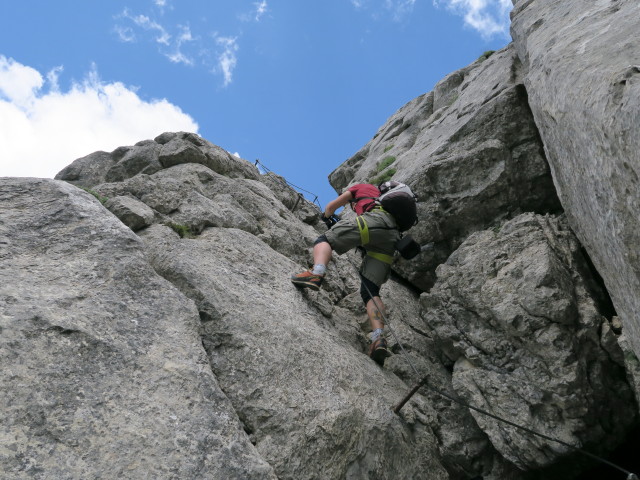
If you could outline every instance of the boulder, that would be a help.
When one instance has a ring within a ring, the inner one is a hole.
[[[160,170],[162,166],[159,160],[159,156],[162,146],[153,141],[148,140],[146,141],[138,142],[134,147],[130,148],[118,162],[109,168],[104,177],[104,181],[109,182],[122,181],[139,173],[151,174]]]
[[[117,164],[118,158],[124,152],[121,150],[117,150],[110,153],[101,151],[95,152],[84,157],[77,159],[58,173],[55,178],[60,180],[64,180],[80,187],[89,188],[103,182],[110,168]]]
[[[594,299],[598,295],[589,277],[589,269],[577,241],[563,217],[541,216],[529,213],[520,216],[504,224],[501,229],[482,231],[471,235],[437,271],[438,279],[433,289],[421,297],[423,319],[433,335],[434,346],[453,373],[452,380],[455,391],[471,405],[572,445],[586,445],[594,449],[610,449],[621,442],[625,434],[636,422],[637,412],[625,374],[621,350],[615,342],[602,341],[601,332],[612,320],[604,317]],[[473,410],[472,415],[500,454],[523,470],[539,469],[551,465],[572,452],[560,444],[520,432]]]
[[[176,137],[164,144],[163,144],[160,150],[158,159],[163,168],[168,168],[175,165],[187,163],[197,163],[204,164],[206,160],[205,154],[195,145],[178,137]]]
[[[152,209],[138,200],[127,196],[119,196],[107,200],[103,205],[109,210],[125,224],[135,232],[151,224],[155,215]]]

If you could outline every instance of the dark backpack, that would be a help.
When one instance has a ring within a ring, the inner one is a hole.
[[[401,232],[406,231],[418,223],[417,206],[417,200],[410,187],[405,184],[393,181],[388,181],[379,185],[379,189],[382,193],[376,200],[379,205],[393,216],[396,221],[398,228]]]
[[[379,185],[378,188],[381,193],[380,197],[359,197],[351,201],[356,202],[363,199],[374,199],[376,204],[380,206],[394,217],[398,229],[402,232],[407,230],[418,223],[417,208],[417,199],[408,185],[390,180]],[[411,259],[418,255],[422,250],[422,246],[409,235],[401,235],[401,239],[396,243],[395,247],[404,259]]]

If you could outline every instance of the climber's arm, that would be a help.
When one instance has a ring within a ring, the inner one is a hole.
[[[353,199],[353,195],[350,191],[346,191],[335,199],[328,203],[325,208],[324,215],[327,218],[334,214],[337,209],[346,205]]]

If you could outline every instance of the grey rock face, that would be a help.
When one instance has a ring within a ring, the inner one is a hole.
[[[618,337],[617,340],[623,354],[623,361],[626,368],[628,380],[634,391],[637,403],[640,404],[640,361],[636,355],[627,337],[623,334]]]
[[[309,299],[290,284],[289,276],[301,268],[288,258],[308,261],[305,243],[309,245],[318,233],[311,226],[302,224],[291,210],[296,210],[315,220],[317,211],[273,177],[263,180],[231,179],[214,172],[194,158],[196,163],[177,164],[150,175],[139,174],[125,181],[98,185],[93,189],[111,200],[134,197],[156,213],[156,222],[187,226],[195,239],[182,239],[167,227],[158,224],[139,232],[146,244],[147,255],[155,269],[196,303],[203,323],[203,337],[216,378],[232,402],[259,453],[272,465],[279,478],[412,478],[429,469],[435,478],[448,478],[438,459],[438,449],[427,424],[414,420],[410,431],[389,409],[406,386],[392,375],[382,375],[378,367],[366,357],[360,328],[331,305],[347,294],[342,278],[352,281],[356,271],[341,258],[331,268],[332,278],[327,279],[326,292]],[[287,208],[266,185],[272,184],[278,197],[290,204]],[[336,333],[345,331],[346,343]]]
[[[640,217],[640,191],[637,186],[640,172],[640,38],[637,33],[640,29],[640,2],[629,0],[584,2],[580,1],[547,2],[535,0],[519,0],[514,3],[512,34],[518,54],[524,65],[524,81],[530,96],[530,104],[542,137],[558,191],[571,226],[589,253],[605,282],[636,353],[640,357]]]
[[[399,413],[405,421],[426,423],[432,429],[437,439],[438,450],[451,479],[466,479],[480,477],[486,480],[524,479],[526,475],[498,453],[483,430],[479,428],[469,409],[455,403],[431,389],[423,387]],[[413,385],[426,376],[430,386],[454,397],[458,396],[452,385],[452,375],[448,364],[440,359],[438,345],[434,342],[433,333],[423,321],[419,295],[406,289],[393,280],[383,286],[381,293],[387,306],[388,330],[392,329],[395,335],[388,335],[390,348],[395,354],[385,362],[385,368],[389,369],[409,385]],[[413,368],[418,369],[419,375],[414,374]]]
[[[410,233],[423,244],[434,241],[435,247],[429,254],[422,254],[419,261],[398,263],[396,270],[418,287],[426,291],[434,282],[433,272],[470,233],[488,227],[526,211],[543,213],[560,209],[537,130],[527,103],[527,96],[520,79],[520,62],[512,47],[507,47],[485,60],[453,73],[437,84],[433,91],[410,102],[393,115],[370,142],[354,156],[330,175],[330,182],[338,191],[353,182],[368,181],[376,176],[377,166],[389,156],[396,158],[389,168],[397,168],[393,179],[409,184],[418,196],[420,222]]]
[[[111,166],[106,172],[104,178],[98,178],[95,184],[105,181],[109,182],[122,181],[139,173],[151,174],[159,171],[162,167],[159,161],[159,155],[162,147],[154,141],[143,141],[128,149],[122,158],[116,164]],[[96,164],[99,164],[100,160],[96,158]]]
[[[106,200],[105,207],[109,210],[125,224],[134,231],[139,230],[150,225],[154,218],[154,211],[149,207],[143,203],[133,198],[125,196],[119,196]]]
[[[254,179],[228,177],[210,170],[196,153],[192,161],[92,187],[115,214],[138,232],[144,243],[144,256],[138,238],[86,193],[59,182],[24,181],[17,190],[37,204],[44,184],[63,189],[72,200],[61,204],[45,199],[46,210],[23,230],[36,232],[34,237],[59,253],[54,264],[47,263],[32,288],[62,288],[64,310],[75,318],[75,299],[103,325],[106,321],[143,322],[145,332],[111,329],[103,335],[131,345],[134,367],[121,367],[110,358],[99,364],[100,371],[110,371],[103,362],[119,369],[100,387],[87,405],[78,399],[88,418],[108,418],[111,423],[101,429],[112,444],[128,446],[129,438],[94,398],[108,389],[130,410],[138,412],[155,444],[142,443],[131,454],[158,456],[157,477],[168,471],[196,478],[391,478],[441,478],[462,479],[480,475],[489,480],[527,478],[521,470],[542,467],[565,453],[557,450],[546,462],[541,457],[545,446],[530,440],[512,443],[508,433],[471,415],[468,410],[429,390],[416,395],[398,417],[389,410],[418,378],[406,362],[407,358],[438,387],[477,403],[476,392],[468,384],[463,361],[476,344],[452,352],[448,340],[459,335],[444,319],[458,326],[466,318],[446,309],[460,300],[454,295],[438,297],[439,283],[432,293],[441,303],[437,310],[398,282],[390,282],[382,289],[389,315],[406,352],[393,338],[389,344],[394,353],[382,370],[366,356],[368,325],[357,290],[357,255],[338,256],[332,263],[322,291],[314,293],[294,289],[288,278],[310,260],[306,249],[317,235],[314,207],[283,186],[277,177]],[[633,422],[632,397],[619,364],[625,360],[611,331],[596,332],[602,321],[587,293],[571,296],[571,286],[580,293],[590,289],[581,276],[575,248],[560,228],[548,228],[536,235],[562,250],[564,262],[551,262],[542,284],[563,286],[547,295],[514,295],[512,303],[525,306],[535,322],[550,318],[552,324],[577,334],[576,348],[550,357],[551,368],[568,371],[559,381],[557,398],[526,397],[526,405],[535,407],[534,419],[551,433],[549,410],[561,405],[562,428],[575,429],[575,440],[610,442],[610,432],[627,428],[625,422],[593,428],[604,433],[590,437],[581,431],[593,426],[593,412],[606,411],[612,388],[620,395],[610,405]],[[506,418],[523,420],[523,404],[507,397],[515,392],[504,385],[514,374],[495,377],[492,362],[504,362],[498,348],[476,369],[490,372],[476,382],[489,408],[504,408]],[[138,342],[153,342],[160,335],[166,343],[187,345],[165,355],[166,344],[152,348],[171,362],[203,365],[204,377],[183,377],[179,396],[163,374],[137,370],[139,349],[153,372],[160,360],[147,360],[151,347],[137,348]],[[57,457],[48,463],[41,452],[49,448],[30,436],[11,440],[12,449],[29,453],[3,457],[12,473],[33,464],[47,472],[65,472]],[[161,421],[156,428],[154,417],[173,410],[186,431],[192,428],[186,418],[199,423],[182,454],[196,461],[163,453],[172,435]],[[0,241],[0,255],[11,259],[6,272],[19,268],[14,258],[51,257],[38,244],[21,241],[8,226]],[[95,294],[82,280],[82,272],[71,271],[67,283],[56,282],[56,266],[73,265],[78,257],[94,261],[91,280],[100,282]],[[44,372],[32,382],[37,391],[51,391],[54,405],[69,403],[69,386]],[[20,297],[12,292],[1,298],[16,311],[29,311],[41,302],[30,292]],[[31,414],[11,408],[6,437],[13,438],[15,428],[32,428]],[[529,357],[529,345],[515,343],[510,352],[514,364],[523,359],[522,371],[539,366]],[[62,243],[56,225],[67,235],[73,222],[97,222],[96,228],[73,230],[78,242]],[[464,278],[481,280],[488,269],[483,261],[467,262]],[[88,354],[68,361],[64,355],[73,348],[56,353],[56,363],[69,362],[82,377]],[[96,445],[95,458],[104,445],[80,426],[69,435]],[[53,333],[87,329],[94,324],[84,319],[78,328],[52,322]],[[586,406],[574,398],[562,397],[570,387],[593,399]],[[9,204],[7,219],[24,216],[21,200]],[[118,237],[128,238],[138,259],[133,262]],[[465,332],[482,324],[487,306],[481,306],[478,320],[464,326]],[[175,135],[168,133],[152,144],[175,146]],[[26,340],[14,358],[21,359],[34,347]],[[121,394],[114,384],[121,373],[132,380],[121,383],[126,392]],[[162,388],[140,384],[140,378],[158,378]],[[137,405],[129,392],[142,392],[148,403]],[[69,470],[91,477],[93,465]],[[440,320],[430,327],[419,319],[433,314]],[[26,255],[15,257],[14,241],[23,246]],[[106,472],[122,473],[122,465],[115,461]],[[502,242],[486,248],[502,257]],[[524,259],[507,257],[504,261],[522,267]],[[587,364],[565,365],[584,354]],[[584,386],[585,370],[597,386]],[[525,247],[517,243],[505,251],[516,252]],[[488,302],[502,300],[499,288]],[[13,397],[0,397],[0,401],[12,405]],[[466,255],[466,245],[451,258]],[[33,402],[20,400],[29,412]],[[608,383],[597,384],[606,375],[612,376]],[[145,141],[135,147],[148,149],[150,143]],[[209,363],[203,363],[202,341]],[[67,212],[68,220],[51,212]],[[445,285],[455,284],[453,273]],[[203,401],[189,404],[194,395]],[[147,340],[149,329],[157,333]]]
[[[611,450],[639,422],[636,402],[640,373],[635,325],[637,302],[637,214],[637,59],[637,1],[549,2],[522,0],[514,8],[514,44],[451,75],[394,114],[365,147],[330,175],[335,189],[386,174],[410,184],[420,197],[421,223],[410,232],[421,242],[436,245],[411,262],[396,261],[394,278],[381,290],[396,337],[390,339],[391,356],[382,370],[366,356],[368,324],[358,292],[357,254],[335,256],[320,293],[295,289],[288,278],[308,265],[311,244],[321,230],[316,209],[275,174],[261,175],[254,166],[191,133],[172,132],[109,152],[97,152],[74,162],[56,177],[98,192],[112,214],[87,194],[63,182],[2,178],[0,187],[0,470],[18,478],[401,478],[513,480],[536,478],[577,459],[559,444],[518,432],[423,387],[396,417],[390,410],[421,375],[428,375],[430,385],[512,421],[595,452]],[[623,326],[603,308],[607,295],[596,281],[569,224],[577,231],[612,292]],[[569,218],[539,215],[565,209]],[[561,207],[550,172],[560,186]]]
[[[175,138],[162,146],[159,156],[159,162],[164,168],[168,168],[172,166],[187,163],[198,163],[203,164],[206,160],[205,154],[197,147],[191,143],[182,141],[178,138]]]
[[[359,344],[352,345],[339,335],[334,324],[354,325],[352,319],[334,314],[327,317],[319,311],[308,297],[327,293],[309,294],[291,286],[289,275],[300,267],[248,232],[227,228],[208,228],[195,240],[180,239],[167,227],[155,226],[141,233],[149,256],[156,270],[196,301],[203,320],[203,338],[216,378],[236,409],[258,451],[273,467],[279,478],[419,478],[427,470],[432,478],[449,478],[439,462],[434,438],[425,424],[417,422],[409,426],[389,410],[405,387],[392,373],[382,370],[363,353]]]
[[[625,378],[622,354],[618,346],[601,337],[600,330],[609,323],[597,310],[586,264],[579,251],[579,245],[563,219],[526,214],[506,223],[499,232],[488,230],[471,235],[437,272],[438,280],[431,292],[422,295],[423,318],[434,334],[434,343],[445,362],[453,368],[453,386],[460,396],[472,405],[573,445],[615,445],[635,420],[636,414],[631,392]],[[523,470],[549,466],[568,452],[557,443],[521,433],[476,412],[471,413],[499,453]]]
[[[257,236],[278,252],[306,262],[307,254],[301,246],[310,245],[318,234],[312,227],[299,222],[296,216],[278,200],[273,192],[263,182],[244,178],[232,179],[217,173],[200,163],[184,163],[162,170],[152,175],[139,174],[123,182],[107,183],[94,187],[99,194],[109,198],[127,196],[137,199],[155,212],[158,222],[187,227],[192,234],[199,234],[207,227],[238,228]],[[305,200],[303,210],[309,208]]]
[[[290,187],[284,178],[276,174],[270,172],[261,176],[260,180],[265,183],[282,204],[286,206],[298,218],[305,223],[312,225],[318,225],[320,221],[319,219],[321,213],[320,207],[304,200],[304,196]]]
[[[221,148],[192,133],[182,132],[165,132],[153,140],[142,141],[131,147],[120,147],[111,153],[96,152],[75,161],[56,175],[55,179],[64,180],[79,186],[89,188],[107,182],[117,182],[126,180],[140,173],[151,175],[165,168],[180,164],[197,163],[205,165],[215,172],[230,178],[244,178],[258,180],[260,176],[256,168],[246,161],[233,156]]]
[[[140,239],[88,194],[62,181],[4,178],[0,180],[0,322],[0,406],[0,470],[5,478],[154,478],[253,479],[276,478],[272,470],[249,441],[232,406],[219,387],[209,365],[200,339],[198,311],[193,303],[155,273],[146,260]]]
[[[80,187],[89,188],[103,182],[110,168],[115,165],[123,153],[123,149],[118,149],[111,153],[99,151],[78,159],[59,172],[56,176],[57,179],[68,181]]]

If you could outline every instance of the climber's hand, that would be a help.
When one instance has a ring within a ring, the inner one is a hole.
[[[323,212],[321,216],[321,220],[324,222],[328,229],[329,229],[334,225],[341,219],[335,215],[330,215],[332,216],[326,217]]]

